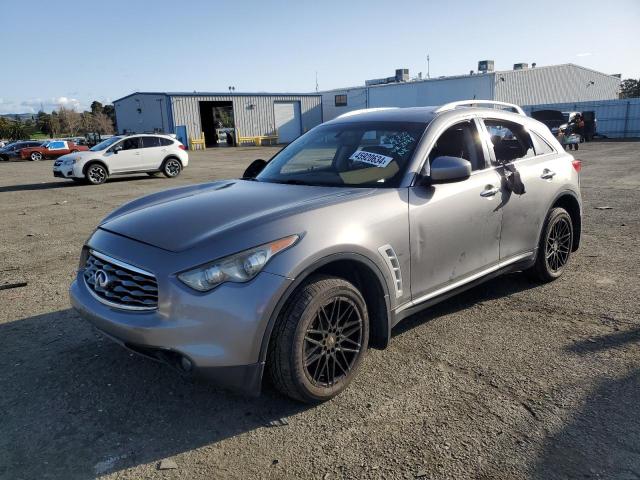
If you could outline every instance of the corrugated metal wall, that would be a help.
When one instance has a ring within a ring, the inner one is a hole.
[[[597,124],[597,133],[612,138],[621,138],[640,137],[640,98],[635,98],[631,99],[626,99],[586,102],[576,102],[530,105],[522,107],[529,115],[532,111],[548,109],[564,111],[594,111],[596,116]]]
[[[322,105],[320,96],[264,96],[260,95],[252,96],[239,95],[197,96],[170,96],[174,125],[186,125],[188,136],[199,136],[201,132],[201,126],[199,102],[204,101],[229,101],[233,102],[234,120],[238,134],[242,136],[275,135],[274,103],[280,101],[300,101],[301,119],[303,133],[322,122]]]
[[[495,73],[495,100],[513,103],[520,105],[528,105],[617,99],[620,83],[618,78],[575,65],[562,65],[533,68]]]
[[[489,73],[366,87],[353,87],[346,89],[336,89],[322,93],[323,112],[323,121],[328,121],[343,113],[356,109],[389,106],[405,107],[439,105],[456,100],[477,99],[490,99],[524,105],[563,102],[573,102],[617,99],[621,79],[572,64],[567,64],[518,70]],[[348,94],[348,105],[343,107],[335,107],[335,96],[339,94]]]
[[[454,77],[446,79],[435,79],[390,85],[370,87],[369,92],[369,107],[404,107],[440,105],[449,102],[464,99],[492,99],[493,91],[493,76],[489,74],[460,77]]]

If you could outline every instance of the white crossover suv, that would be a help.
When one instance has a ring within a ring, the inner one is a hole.
[[[170,135],[160,134],[137,134],[131,135],[114,136],[94,146],[88,151],[78,152],[62,156],[53,165],[53,176],[61,178],[67,178],[80,182],[85,181],[95,185],[104,183],[110,176],[137,173],[147,173],[152,176],[162,172],[166,177],[176,177],[188,164],[188,154],[184,145]]]

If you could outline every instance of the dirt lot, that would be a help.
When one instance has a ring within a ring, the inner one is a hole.
[[[640,142],[585,144],[577,156],[583,160],[584,229],[582,246],[563,279],[545,286],[534,285],[518,274],[497,279],[405,321],[397,328],[387,351],[370,351],[354,384],[336,400],[312,409],[284,399],[268,388],[258,399],[239,398],[202,383],[190,383],[162,365],[134,356],[97,334],[69,308],[67,289],[75,271],[80,247],[102,216],[129,199],[174,186],[239,175],[252,158],[267,158],[274,149],[231,149],[193,153],[191,166],[176,180],[143,176],[122,178],[99,187],[77,185],[51,177],[51,162],[0,163],[0,284],[27,280],[27,287],[0,291],[0,479],[113,477],[117,478],[489,478],[640,478]],[[157,470],[163,458],[175,461],[177,470]]]

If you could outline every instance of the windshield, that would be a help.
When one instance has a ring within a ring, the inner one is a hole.
[[[107,139],[90,148],[91,151],[99,151],[104,150],[108,148],[115,143],[121,139],[121,137],[111,137]]]
[[[369,122],[353,123],[346,123],[321,126],[302,136],[278,153],[257,177],[257,181],[298,184],[336,186],[354,186],[397,187],[413,154],[414,150],[426,127],[426,123],[388,122]]]

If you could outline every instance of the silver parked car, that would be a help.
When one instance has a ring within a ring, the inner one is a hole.
[[[265,369],[281,392],[300,401],[317,402],[333,398],[349,384],[369,347],[386,348],[392,328],[402,319],[445,298],[502,273],[522,269],[543,283],[561,276],[572,252],[578,248],[581,228],[580,163],[566,152],[543,124],[524,115],[519,107],[506,104],[515,113],[474,101],[435,107],[355,111],[316,127],[280,151],[268,162],[256,161],[243,178],[178,188],[147,196],[124,205],[105,218],[83,248],[77,278],[70,287],[73,306],[102,332],[131,350],[166,363],[186,374],[202,374],[225,386],[258,394]]]

